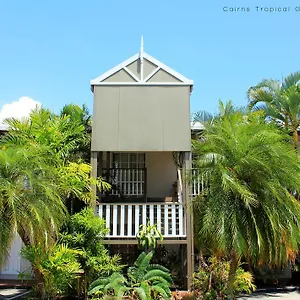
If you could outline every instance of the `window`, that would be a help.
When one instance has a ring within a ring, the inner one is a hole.
[[[139,197],[144,197],[145,193],[145,153],[113,153],[113,167],[112,172],[113,182],[113,186],[112,195],[121,195]]]
[[[145,168],[145,153],[114,153],[113,156],[113,168],[117,168],[136,169]]]

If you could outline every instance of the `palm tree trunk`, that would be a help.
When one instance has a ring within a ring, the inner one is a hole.
[[[234,289],[234,285],[235,277],[238,266],[238,259],[235,253],[232,253],[231,256],[229,273],[228,280],[228,284],[227,289],[228,299],[235,299]]]
[[[298,148],[298,133],[297,128],[296,128],[293,133],[293,138],[296,148],[297,150]]]
[[[44,295],[45,290],[44,289],[44,281],[42,273],[33,265],[32,264],[32,268],[34,275],[36,281],[37,295],[42,298]],[[18,233],[21,239],[26,247],[31,246],[32,246],[29,235],[26,232],[23,228],[19,228]]]

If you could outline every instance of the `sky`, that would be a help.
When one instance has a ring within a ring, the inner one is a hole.
[[[11,115],[25,115],[38,104],[57,112],[66,104],[73,103],[81,105],[86,104],[92,113],[93,94],[90,89],[90,81],[125,60],[139,51],[141,34],[144,36],[144,47],[145,51],[183,75],[194,80],[194,88],[191,98],[191,111],[204,110],[213,113],[217,111],[219,100],[226,101],[231,100],[238,106],[247,105],[246,90],[265,78],[281,79],[290,73],[300,70],[299,52],[300,46],[299,30],[300,20],[300,1],[282,1],[242,0],[236,1],[218,0],[212,1],[190,0],[181,1],[177,0],[105,0],[65,1],[49,0],[0,0],[0,120]],[[281,8],[289,11],[277,11]]]

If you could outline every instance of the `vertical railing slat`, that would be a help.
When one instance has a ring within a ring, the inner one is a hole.
[[[135,205],[135,236],[136,236],[139,230],[139,229],[140,223],[139,225],[140,214],[139,209],[140,211],[140,205],[136,204],[138,205]]]
[[[164,205],[164,230],[165,236],[168,236],[169,235],[168,220],[168,205]]]
[[[120,237],[124,237],[125,219],[125,205],[120,205],[121,212],[120,213]]]
[[[146,224],[147,222],[147,214],[146,216],[147,210],[146,212],[147,208],[147,206],[148,205],[144,204],[142,206],[142,224]]]
[[[103,205],[100,204],[99,207],[99,216],[102,220],[103,218]]]
[[[116,237],[117,237],[117,233],[118,217],[118,206],[116,205],[112,205],[113,207],[113,223],[112,221],[113,225],[113,236]]]
[[[161,232],[161,224],[162,226],[161,221],[161,206],[159,203],[157,206],[157,227],[160,232]]]
[[[179,236],[183,236],[183,209],[182,205],[179,205]]]
[[[106,205],[106,217],[105,215],[106,226],[109,230],[108,236],[112,235],[111,234],[110,221],[110,205]]]
[[[150,205],[149,207],[150,211],[149,217],[150,219],[150,225],[154,225],[154,205]]]
[[[176,219],[176,207],[173,203],[171,210],[172,208],[171,212],[172,211],[172,236],[176,236],[176,226],[177,228]]]
[[[132,236],[132,205],[128,205],[128,207],[127,214],[128,212],[127,219],[127,234],[129,237]]]

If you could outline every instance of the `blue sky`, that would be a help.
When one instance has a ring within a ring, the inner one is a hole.
[[[237,105],[246,105],[246,89],[264,78],[280,78],[300,69],[299,62],[300,41],[299,36],[300,14],[300,1],[254,1],[250,0],[230,1],[212,1],[188,0],[184,1],[174,0],[143,0],[71,1],[1,0],[0,7],[0,107],[26,96],[57,112],[67,103],[87,104],[92,112],[92,95],[88,81],[103,73],[139,51],[140,37],[144,34],[145,51],[185,76],[194,80],[194,89],[191,100],[191,110],[205,109],[213,113],[217,108],[219,99],[226,101],[230,99]],[[255,7],[290,7],[290,12],[258,12]],[[249,7],[250,12],[225,12],[223,7]],[[299,4],[299,12],[295,11]]]

